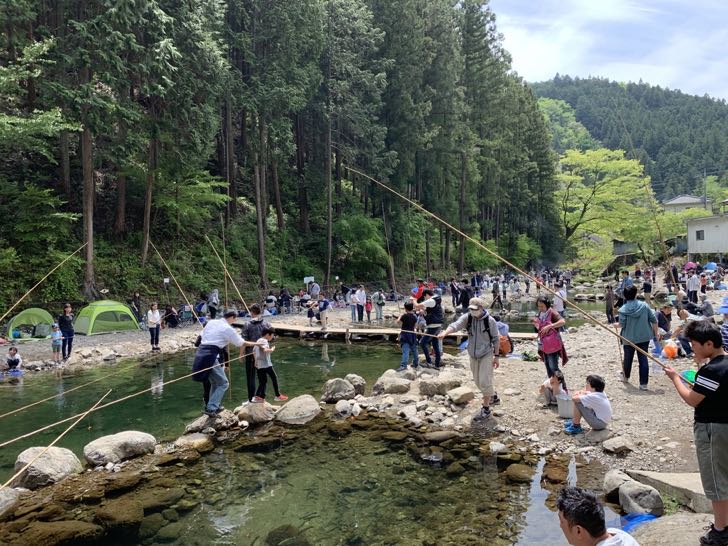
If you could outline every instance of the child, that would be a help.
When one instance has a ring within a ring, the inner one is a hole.
[[[51,340],[53,356],[53,361],[57,364],[61,364],[61,351],[62,341],[63,337],[59,327],[58,323],[53,323],[52,327]]]
[[[276,401],[285,401],[289,398],[280,392],[277,378],[270,357],[270,353],[274,352],[275,347],[270,347],[270,342],[273,338],[274,332],[274,327],[264,327],[261,332],[261,337],[257,341],[257,345],[254,350],[255,352],[255,364],[259,386],[256,393],[252,401],[255,403],[261,403],[265,402],[265,394],[268,377],[272,382]]]
[[[564,376],[562,370],[556,370],[552,376],[546,380],[544,382],[540,387],[539,392],[543,397],[545,402],[543,407],[545,408],[557,405],[557,396],[564,394],[568,394]]]
[[[20,356],[16,347],[10,347],[8,353],[6,361],[7,369],[10,370],[18,370],[22,368],[22,357]]]
[[[320,292],[318,296],[318,301],[317,306],[319,313],[319,318],[322,326],[320,331],[324,332],[327,331],[328,321],[328,315],[331,305],[330,301],[326,298],[324,293]]]
[[[667,365],[664,371],[673,383],[680,397],[690,406],[694,408],[694,440],[702,484],[707,498],[711,500],[714,517],[714,522],[698,542],[704,545],[728,545],[728,356],[725,352],[719,327],[707,321],[695,321],[687,325],[684,336],[689,339],[695,354],[696,362],[701,363],[709,361],[698,369],[692,389],[682,381],[676,370]]]
[[[311,301],[307,303],[307,317],[309,322],[309,326],[313,326],[313,321],[315,317],[315,307],[317,306],[317,302]]]
[[[592,430],[602,430],[606,428],[612,417],[612,410],[611,405],[604,391],[605,385],[605,381],[601,376],[595,375],[589,375],[586,379],[585,389],[574,394],[572,397],[574,404],[574,416],[573,420],[567,420],[564,425],[565,432],[572,435],[584,432],[580,424],[582,417],[591,426]]]
[[[414,305],[412,301],[404,303],[405,313],[400,316],[397,321],[401,324],[400,343],[402,350],[402,359],[399,367],[397,371],[402,371],[407,369],[410,352],[412,355],[412,367],[417,368],[419,363],[417,337],[414,331],[418,321],[418,317],[414,312]]]
[[[367,297],[366,300],[365,306],[365,310],[367,318],[367,322],[371,324],[371,313],[373,305],[372,306],[372,301],[370,297]]]

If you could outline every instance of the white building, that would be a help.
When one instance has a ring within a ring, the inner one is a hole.
[[[693,208],[704,208],[707,210],[712,211],[712,201],[708,198],[707,206],[703,197],[698,197],[682,194],[684,195],[679,195],[667,201],[664,201],[662,204],[666,212],[679,212]]]
[[[688,257],[700,254],[711,254],[715,255],[720,254],[724,255],[728,253],[728,214],[697,218],[687,220],[688,236]]]

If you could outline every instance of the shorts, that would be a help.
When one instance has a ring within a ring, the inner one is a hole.
[[[712,501],[728,500],[728,423],[701,423],[695,422],[694,427],[694,438],[701,480],[706,497]]]
[[[594,410],[583,405],[582,401],[574,401],[574,405],[587,423],[588,423],[593,430],[603,430],[607,428],[607,423],[598,418]]]
[[[53,352],[57,352],[60,351],[62,347],[62,343],[60,342],[52,342],[52,348]]]

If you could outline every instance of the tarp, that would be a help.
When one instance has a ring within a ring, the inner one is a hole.
[[[76,334],[89,335],[134,330],[138,330],[139,326],[130,308],[122,303],[110,300],[101,300],[90,304],[79,312],[74,322],[74,329]]]
[[[51,326],[54,322],[53,317],[46,311],[40,308],[30,308],[21,312],[10,320],[8,324],[8,337],[14,339],[21,339],[36,338],[41,339],[50,337]],[[19,337],[14,336],[14,331],[18,331]]]
[[[684,265],[684,270],[695,269],[697,266],[698,265],[694,262],[690,261]]]

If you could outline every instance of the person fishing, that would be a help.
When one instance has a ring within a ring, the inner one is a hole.
[[[250,306],[251,320],[243,327],[242,334],[243,338],[249,340],[257,340],[261,338],[262,331],[267,328],[271,328],[271,324],[263,319],[262,312],[260,305],[256,303]],[[256,379],[257,375],[255,363],[254,346],[247,345],[244,349],[247,392],[247,401],[252,402],[256,394]]]
[[[58,323],[62,334],[62,358],[64,362],[71,356],[74,336],[75,333],[73,323],[75,318],[74,316],[72,307],[70,303],[66,303],[62,313],[58,318],[56,322]]]
[[[441,296],[433,294],[433,290],[428,288],[423,291],[423,302],[415,304],[415,310],[424,311],[425,315],[426,328],[425,334],[420,341],[421,349],[425,357],[424,367],[433,367],[433,362],[429,352],[429,346],[432,345],[434,356],[434,369],[441,369],[441,350],[439,342],[435,337],[441,332],[444,316],[444,312],[442,306]]]
[[[491,416],[490,406],[499,402],[493,386],[493,370],[499,367],[499,334],[496,322],[489,314],[484,300],[480,298],[471,298],[468,307],[468,313],[463,314],[438,335],[438,339],[442,340],[450,333],[465,329],[468,333],[468,344],[467,348],[470,365],[474,381],[482,393],[482,406],[479,412],[474,416],[475,421],[487,419]]]
[[[650,307],[643,302],[636,300],[637,292],[637,286],[631,285],[624,289],[625,304],[619,310],[619,324],[622,328],[621,333],[622,337],[630,342],[623,344],[624,356],[621,378],[625,383],[630,379],[633,359],[636,351],[633,345],[637,346],[641,351],[637,353],[639,368],[639,389],[644,391],[648,390],[649,372],[648,358],[644,353],[648,352],[649,342],[652,338],[658,339],[658,324],[656,316]]]
[[[565,321],[558,313],[553,310],[550,298],[546,296],[538,296],[536,301],[538,310],[538,314],[534,317],[533,322],[535,328],[538,334],[539,342],[539,354],[544,362],[549,379],[559,368],[559,357],[565,366],[567,360],[559,329],[565,325]]]

